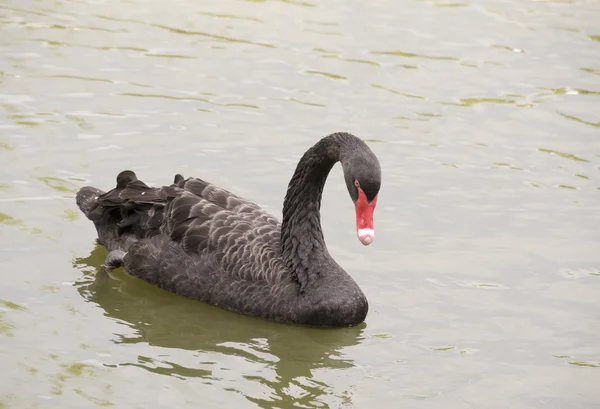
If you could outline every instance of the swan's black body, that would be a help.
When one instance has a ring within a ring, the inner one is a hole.
[[[282,224],[255,204],[200,179],[177,176],[171,186],[152,188],[138,180],[132,171],[123,171],[117,178],[117,188],[105,193],[93,187],[84,187],[77,193],[77,203],[82,211],[96,226],[99,241],[111,252],[105,264],[111,269],[122,265],[128,273],[169,291],[242,313],[293,323],[323,326],[350,326],[363,322],[368,310],[367,300],[355,282],[330,256],[325,245],[320,223],[320,202],[327,175],[337,161],[341,161],[350,196],[356,201],[357,191],[353,181],[358,180],[370,201],[377,196],[380,184],[380,166],[375,156],[363,141],[347,133],[337,133],[322,139],[303,155],[290,182],[284,203]]]

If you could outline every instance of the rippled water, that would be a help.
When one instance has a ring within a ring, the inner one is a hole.
[[[0,340],[0,408],[80,408],[106,406],[125,408],[553,408],[597,408],[600,404],[600,3],[592,0],[491,0],[483,2],[403,1],[346,2],[338,0],[222,1],[94,0],[64,1],[0,0]],[[351,329],[321,330],[277,324],[234,314],[161,291],[118,271],[113,279],[95,275],[107,252],[95,245],[95,229],[79,213],[72,196],[85,183],[108,189],[119,171],[131,167],[149,184],[169,183],[176,172],[202,177],[258,202],[279,217],[286,184],[299,157],[308,146],[327,133],[346,130],[365,138],[381,160],[384,178],[376,215],[377,241],[364,249],[355,237],[353,210],[337,166],[327,184],[323,206],[323,224],[330,252],[356,278],[371,302],[366,324]]]

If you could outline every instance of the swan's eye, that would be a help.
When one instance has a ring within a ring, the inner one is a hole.
[[[360,187],[360,183],[356,180],[355,179],[354,184],[358,189]]]

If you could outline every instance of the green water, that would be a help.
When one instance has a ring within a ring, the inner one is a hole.
[[[595,409],[600,402],[600,3],[590,0],[450,2],[434,1],[307,1],[0,0],[0,408],[294,408]],[[356,240],[354,214],[339,167],[334,168],[325,190],[321,217],[330,254],[355,278],[371,302],[367,322],[355,328],[327,330],[282,325],[232,313],[167,293],[117,271],[110,278],[97,273],[107,251],[96,245],[93,225],[78,213],[73,194],[84,184],[110,189],[119,171],[131,167],[147,184],[170,184],[175,173],[205,178],[258,203],[279,217],[288,179],[303,151],[319,138],[334,131],[349,131],[367,140],[382,163],[383,183],[375,216],[376,241],[366,248]]]

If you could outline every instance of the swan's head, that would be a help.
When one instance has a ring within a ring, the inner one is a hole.
[[[374,240],[374,229],[373,214],[377,203],[377,199],[381,183],[381,170],[379,162],[374,154],[365,144],[363,148],[355,152],[351,158],[347,161],[342,163],[346,184],[350,195],[355,205],[357,235],[361,243],[365,246],[371,244]]]

